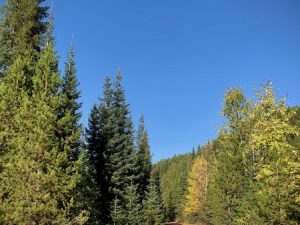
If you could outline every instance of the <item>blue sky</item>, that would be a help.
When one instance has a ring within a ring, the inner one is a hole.
[[[75,43],[77,66],[83,105],[83,115],[82,122],[86,124],[92,103],[97,102],[102,92],[103,79],[106,74],[114,76],[118,68],[122,69],[127,97],[135,124],[142,113],[145,117],[146,126],[149,132],[154,161],[189,151],[195,146],[215,137],[218,129],[222,124],[220,113],[224,94],[229,87],[241,87],[249,97],[254,89],[271,79],[279,96],[287,96],[289,105],[300,104],[300,0],[205,0],[147,0],[87,0],[54,0],[54,6],[56,49],[63,63],[73,34]]]

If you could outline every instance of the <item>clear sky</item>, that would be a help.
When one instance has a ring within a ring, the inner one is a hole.
[[[146,127],[149,132],[154,161],[177,154],[191,151],[193,147],[215,137],[218,129],[223,123],[220,114],[224,94],[229,87],[241,87],[249,97],[254,89],[271,79],[279,96],[287,96],[289,105],[300,104],[300,0],[150,0],[54,0],[54,6],[56,49],[63,63],[73,34],[74,36],[78,74],[82,95],[83,109],[82,123],[86,125],[91,106],[102,93],[102,84],[106,74],[114,76],[118,68],[122,69],[127,98],[135,124],[142,113],[145,117]]]

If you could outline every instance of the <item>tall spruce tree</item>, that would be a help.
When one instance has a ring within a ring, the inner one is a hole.
[[[145,129],[144,120],[144,116],[142,115],[139,121],[139,125],[138,127],[136,140],[137,150],[137,155],[139,171],[140,174],[138,182],[139,186],[138,187],[138,192],[141,198],[141,202],[145,199],[146,191],[148,186],[150,182],[151,172],[152,167],[151,160],[151,154],[150,150],[148,134],[146,130]]]
[[[110,165],[110,160],[111,152],[108,145],[113,136],[114,118],[113,120],[112,115],[113,89],[111,79],[107,75],[104,83],[103,98],[101,99],[101,103],[98,109],[99,111],[99,124],[100,128],[99,147],[97,156],[98,158],[98,163],[96,164],[97,178],[99,186],[101,190],[102,196],[102,211],[103,209],[102,218],[106,224],[110,224],[112,221],[111,210],[111,206],[112,202],[116,200],[115,204],[119,205],[120,200],[116,198],[111,190],[111,179],[113,171]]]
[[[78,91],[78,87],[79,83],[76,75],[77,71],[75,63],[75,55],[73,45],[72,45],[69,51],[68,60],[65,66],[65,73],[62,84],[61,93],[62,97],[61,106],[59,110],[58,134],[60,137],[62,145],[61,148],[70,151],[74,152],[74,156],[79,154],[79,148],[81,144],[81,139],[80,141],[81,133],[81,125],[79,124],[79,120],[81,116],[79,110],[81,106],[81,103],[79,103],[80,92]]]
[[[100,139],[99,141],[100,135],[100,117],[98,107],[95,105],[93,105],[88,121],[88,126],[85,133],[86,137],[86,147],[88,151],[89,155],[89,159],[91,164],[96,167],[98,163],[99,159],[98,157],[100,146],[99,147]]]
[[[112,98],[112,112],[111,116],[110,121],[112,125],[112,137],[108,141],[107,148],[108,146],[108,161],[107,168],[111,170],[110,185],[109,191],[114,197],[120,201],[121,207],[125,207],[125,191],[127,187],[131,185],[131,181],[135,184],[137,183],[138,171],[136,161],[136,152],[134,151],[133,138],[133,127],[128,106],[125,99],[125,95],[124,90],[121,83],[122,79],[121,73],[119,71],[114,82],[114,88]],[[114,209],[115,205],[112,204],[112,210]]]
[[[144,224],[149,225],[159,225],[163,224],[164,220],[164,213],[163,202],[161,193],[160,188],[160,183],[158,171],[153,171],[152,174],[150,182],[146,196],[146,200],[144,202]]]
[[[34,52],[35,59],[38,55],[36,54],[41,51],[45,38],[47,30],[48,23],[46,19],[47,15],[48,7],[46,6],[42,6],[43,0],[7,0],[6,4],[2,8],[2,12],[3,16],[0,23],[0,68],[1,72],[6,71],[7,67],[20,55],[24,55],[26,51],[30,50]]]
[[[74,163],[80,159],[81,166],[80,171],[81,179],[76,189],[77,204],[82,208],[87,207],[89,208],[90,216],[89,222],[92,223],[98,224],[99,217],[101,213],[100,206],[100,191],[95,182],[94,173],[94,167],[88,164],[89,159],[87,153],[81,149],[83,145],[81,138],[82,128],[79,122],[81,115],[79,111],[81,107],[81,103],[79,102],[80,92],[78,88],[79,83],[77,77],[77,70],[75,62],[75,56],[73,42],[68,54],[68,60],[65,65],[65,73],[62,82],[60,93],[60,106],[58,112],[58,123],[57,135],[59,139],[60,147],[61,151],[65,151],[68,152],[69,160],[74,162]],[[51,32],[49,35],[49,41],[51,41]]]
[[[88,127],[86,130],[86,141],[90,164],[94,167],[95,171],[94,175],[97,185],[100,190],[101,194],[101,200],[100,196],[96,197],[97,201],[98,201],[101,213],[101,218],[97,218],[105,224],[111,224],[111,204],[114,199],[114,197],[109,189],[110,185],[110,180],[112,171],[110,170],[109,163],[108,140],[111,138],[112,132],[111,106],[112,102],[112,86],[110,78],[107,76],[105,79],[103,90],[103,96],[100,105],[94,105],[90,114]]]
[[[93,107],[89,122],[89,126],[86,131],[87,135],[87,147],[90,157],[90,161],[93,165],[96,172],[95,177],[101,192],[101,200],[102,220],[104,224],[121,223],[126,223],[127,214],[125,209],[128,204],[127,200],[129,195],[128,191],[133,184],[134,188],[138,183],[139,172],[137,168],[137,155],[133,143],[133,127],[128,106],[125,99],[125,94],[121,82],[122,78],[120,73],[117,73],[116,81],[112,84],[110,78],[107,76],[104,83],[103,97],[99,105]]]

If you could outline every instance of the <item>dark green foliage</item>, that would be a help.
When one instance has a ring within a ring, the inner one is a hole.
[[[105,81],[104,88],[103,97],[100,105],[93,108],[89,123],[89,127],[87,130],[87,146],[90,156],[90,161],[95,168],[96,174],[96,180],[102,194],[101,204],[102,214],[104,223],[112,223],[112,221],[125,221],[126,215],[125,209],[126,207],[126,190],[132,185],[138,185],[138,176],[137,155],[133,143],[133,127],[123,88],[121,84],[121,75],[119,72],[113,87],[108,76]]]
[[[120,73],[118,73],[114,84],[114,88],[112,102],[112,114],[110,119],[112,123],[112,130],[113,136],[108,142],[108,151],[109,159],[108,157],[109,167],[112,172],[111,177],[111,189],[112,193],[118,197],[122,202],[125,188],[130,185],[132,179],[135,184],[136,180],[135,174],[137,174],[136,161],[136,155],[134,151],[133,142],[133,127],[130,115],[129,114],[128,104],[126,102],[123,88],[121,84],[121,80],[122,78]]]
[[[150,147],[148,141],[148,134],[146,130],[145,131],[144,119],[143,114],[140,119],[137,134],[136,141],[137,149],[137,153],[139,173],[140,175],[138,181],[139,186],[138,188],[138,192],[141,198],[141,203],[145,198],[145,194],[148,186],[150,182],[151,172],[152,167],[151,158]]]
[[[195,153],[187,153],[187,154],[175,156],[169,159],[160,161],[153,167],[159,171],[161,185],[161,189],[164,202],[164,205],[166,209],[166,218],[169,220],[173,220],[176,218],[181,218],[181,214],[187,188],[187,177],[193,162],[195,158]]]
[[[86,129],[86,147],[89,153],[89,159],[91,164],[95,166],[99,163],[99,153],[100,145],[99,147],[100,141],[99,142],[100,136],[100,125],[99,120],[100,122],[100,116],[99,111],[96,105],[94,105],[91,110],[91,111],[88,122],[88,126]]]
[[[148,191],[146,195],[146,199],[144,203],[144,224],[147,225],[159,225],[163,224],[164,220],[164,213],[163,202],[161,193],[160,188],[160,184],[159,175],[157,171],[153,171],[148,189]]]
[[[111,212],[111,219],[112,221],[108,224],[120,225],[118,224],[122,225],[125,224],[126,218],[126,214],[124,205],[115,195],[115,197],[112,202]]]
[[[142,220],[143,220],[143,215],[142,206],[140,202],[140,197],[137,191],[137,185],[134,185],[132,182],[131,185],[127,187],[125,194],[125,214],[126,216],[124,225],[140,225]]]
[[[209,222],[213,224],[234,224],[237,208],[239,204],[239,200],[245,190],[245,179],[240,171],[243,171],[243,164],[239,156],[238,148],[235,147],[234,142],[228,134],[224,133],[213,143],[213,151],[215,151],[215,155],[210,157],[217,157],[219,160],[212,160],[209,166],[210,172],[214,174],[210,179],[208,189],[208,196],[207,203],[204,205],[208,208],[209,216],[210,220]]]
[[[121,82],[122,77],[120,73],[118,73],[115,81],[113,87],[111,109],[108,121],[107,129],[108,137],[107,142],[105,170],[107,170],[109,186],[108,192],[109,196],[113,196],[113,199],[118,199],[118,206],[125,208],[126,200],[125,198],[126,194],[125,192],[132,182],[137,185],[138,172],[136,162],[136,152],[134,151],[133,140],[133,130],[131,118],[129,112],[128,105],[125,99],[125,94]],[[111,210],[116,206],[111,203]],[[124,212],[124,216],[126,219],[126,212]]]
[[[73,46],[71,46],[68,56],[68,60],[65,66],[65,74],[63,78],[60,93],[60,106],[58,112],[58,123],[57,135],[60,140],[60,147],[61,151],[68,152],[70,161],[76,162],[78,159],[82,159],[80,167],[81,180],[77,188],[77,203],[81,208],[88,207],[89,211],[89,222],[92,223],[98,224],[97,220],[100,215],[99,203],[100,201],[100,192],[98,187],[97,187],[93,176],[94,172],[94,168],[88,164],[88,157],[86,152],[82,151],[81,130],[81,125],[79,122],[81,115],[79,111],[81,104],[79,102],[80,93],[77,88],[79,84],[76,76],[77,71],[75,63],[75,55]]]
[[[111,203],[115,200],[109,190],[110,184],[110,174],[111,172],[108,163],[109,163],[108,158],[109,157],[107,145],[108,141],[111,136],[110,117],[111,113],[110,112],[111,108],[112,94],[111,83],[109,77],[106,77],[104,86],[103,97],[102,101],[100,106],[94,105],[91,112],[89,119],[88,127],[86,130],[86,147],[89,154],[89,160],[90,164],[94,167],[95,171],[94,175],[97,185],[102,195],[101,201],[99,196],[95,196],[99,204],[99,207],[101,211],[101,218],[97,218],[105,224],[110,223],[111,219]],[[116,204],[118,203],[116,199]]]
[[[78,90],[78,82],[76,72],[77,72],[75,62],[73,45],[69,52],[68,56],[68,60],[65,66],[65,74],[63,78],[62,86],[61,91],[61,106],[59,109],[58,115],[59,119],[58,124],[58,135],[62,144],[61,149],[65,150],[70,151],[74,154],[73,158],[74,157],[79,154],[79,148],[81,144],[80,135],[81,137],[81,124],[80,126],[79,121],[81,114],[79,111],[81,105],[78,101],[80,94]]]
[[[223,114],[229,122],[229,126],[220,131],[219,137],[213,143],[212,151],[209,152],[210,162],[210,171],[213,175],[210,180],[208,191],[208,200],[206,204],[208,210],[210,214],[208,218],[212,224],[232,224],[236,222],[238,208],[242,197],[249,186],[249,181],[245,175],[245,167],[242,150],[246,136],[243,126],[243,119],[247,110],[247,106],[245,98],[241,90],[237,89],[233,89],[228,91],[225,97],[225,102],[223,108]]]

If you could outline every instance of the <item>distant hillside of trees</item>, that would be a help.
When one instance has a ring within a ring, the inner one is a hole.
[[[200,147],[197,152],[193,151],[193,152],[175,156],[168,159],[162,160],[155,164],[154,168],[158,170],[160,178],[161,184],[161,189],[164,202],[164,206],[166,210],[166,216],[170,222],[171,221],[181,216],[182,209],[187,189],[187,180],[188,174],[195,159],[199,153]]]

